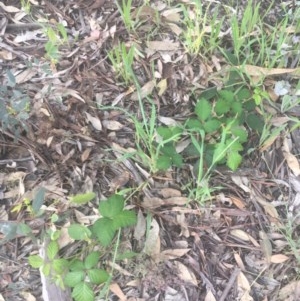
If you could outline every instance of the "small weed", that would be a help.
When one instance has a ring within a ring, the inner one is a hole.
[[[58,241],[61,231],[50,231],[47,236],[50,241],[45,248],[46,252],[45,256],[33,255],[29,257],[29,262],[32,267],[36,268],[40,268],[44,275],[51,278],[57,285],[63,288],[68,287],[72,288],[72,296],[75,301],[95,301],[94,287],[106,283],[110,281],[110,276],[107,271],[99,267],[101,252],[92,250],[85,252],[71,259],[67,259],[59,257],[59,246]],[[120,229],[136,224],[136,216],[133,211],[124,209],[125,203],[124,197],[118,194],[114,194],[105,201],[101,201],[98,210],[101,217],[90,226],[73,223],[68,227],[68,235],[76,241],[87,242],[90,247],[97,246],[108,247],[112,242],[117,232],[119,233],[117,241],[120,237]],[[78,205],[83,205],[94,199],[95,194],[91,192],[85,194],[81,194],[70,198],[71,203]],[[115,261],[117,257],[118,241],[117,242],[113,260]]]

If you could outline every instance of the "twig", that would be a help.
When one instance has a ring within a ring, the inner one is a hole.
[[[236,267],[235,267],[234,271],[233,271],[229,280],[220,298],[219,297],[219,301],[224,301],[226,298],[232,287],[233,286],[235,281],[237,277],[240,272],[240,268]]]
[[[33,161],[35,160],[31,157],[23,157],[25,158],[13,159],[8,159],[0,160],[0,165],[10,164],[16,162],[22,162]]]

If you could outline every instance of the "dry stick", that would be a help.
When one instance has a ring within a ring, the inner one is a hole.
[[[24,158],[12,159],[8,159],[0,160],[0,165],[10,164],[16,162],[22,162],[33,161],[35,160],[31,157],[26,157]]]
[[[232,287],[233,286],[235,281],[237,277],[240,272],[240,268],[236,267],[235,267],[234,271],[233,271],[229,280],[220,298],[219,297],[219,301],[224,301],[226,298]]]

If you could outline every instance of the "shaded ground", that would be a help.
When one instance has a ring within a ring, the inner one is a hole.
[[[1,219],[0,270],[0,292],[4,300],[43,300],[40,273],[28,265],[28,255],[38,253],[38,239],[46,229],[53,227],[51,217],[55,212],[60,218],[55,227],[63,229],[71,220],[89,224],[93,219],[99,201],[122,189],[133,188],[129,205],[138,212],[138,227],[124,230],[120,244],[119,254],[131,251],[139,253],[135,258],[113,262],[111,248],[102,257],[108,271],[114,270],[113,284],[109,296],[110,300],[118,300],[126,297],[131,300],[299,300],[300,296],[298,277],[299,269],[299,202],[300,182],[296,155],[300,152],[298,127],[289,133],[299,115],[299,105],[283,113],[280,109],[280,98],[271,106],[266,103],[266,109],[273,114],[272,128],[285,126],[257,149],[245,154],[242,166],[235,173],[222,166],[215,169],[210,180],[211,197],[204,205],[192,200],[188,203],[189,187],[195,188],[196,179],[193,170],[193,159],[180,169],[172,168],[167,171],[154,174],[139,162],[121,156],[121,150],[131,151],[136,149],[136,131],[132,120],[121,110],[112,108],[99,111],[98,106],[120,107],[141,120],[142,113],[133,83],[122,84],[108,57],[108,51],[120,42],[133,43],[142,54],[134,63],[133,68],[143,92],[152,97],[159,118],[167,117],[179,122],[192,113],[195,101],[204,90],[213,87],[222,88],[228,77],[228,63],[218,51],[210,58],[188,55],[180,43],[171,16],[177,17],[176,13],[160,2],[152,4],[162,16],[158,25],[151,9],[142,11],[137,32],[129,36],[116,6],[109,1],[42,1],[31,5],[31,15],[36,21],[45,17],[52,25],[62,21],[68,33],[68,42],[59,46],[60,58],[50,65],[44,46],[48,39],[41,28],[28,15],[22,17],[19,1],[4,1],[5,7],[1,9],[1,87],[9,85],[10,79],[7,69],[14,75],[16,84],[13,88],[24,92],[30,100],[30,109],[25,130],[16,125],[20,131],[18,139],[14,139],[15,133],[10,127],[1,128],[0,193]],[[43,216],[35,217],[28,212],[24,199],[32,200],[41,186],[47,190]],[[67,196],[95,190],[98,199],[93,204],[79,208],[70,207]],[[283,80],[290,82],[292,91],[299,92],[298,78],[284,73],[278,77],[269,76],[263,84],[270,95],[276,81]],[[61,253],[69,257],[84,246],[64,240]],[[278,2],[270,11],[267,20],[271,23],[282,15],[282,8]],[[163,94],[152,82],[154,73],[169,83]],[[16,228],[23,222],[32,229],[34,239],[26,238]],[[296,68],[299,63],[299,52],[287,58],[285,68]],[[249,149],[257,146],[260,136],[250,134]],[[150,215],[153,217],[147,239],[144,228]],[[133,15],[142,4],[137,1],[132,4]],[[145,101],[145,114],[150,115],[151,106]],[[164,44],[144,44],[150,40]],[[19,19],[26,24],[17,25]],[[217,8],[211,5],[212,12]]]

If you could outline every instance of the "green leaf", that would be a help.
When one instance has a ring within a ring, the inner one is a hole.
[[[117,230],[122,227],[126,227],[131,226],[136,224],[137,220],[136,215],[134,211],[124,210],[116,216],[113,220],[113,227],[116,231]]]
[[[210,119],[212,120],[208,120],[204,125],[204,129],[206,133],[211,133],[219,129],[221,125],[221,122],[219,120],[215,119]]]
[[[159,170],[164,170],[162,171],[166,170],[171,167],[172,163],[172,160],[170,156],[166,155],[162,155],[157,158],[156,167]]]
[[[91,268],[96,266],[99,261],[100,253],[101,252],[95,251],[93,252],[92,252],[86,257],[84,261],[84,265],[86,269],[91,269]]]
[[[67,260],[63,258],[57,258],[59,259],[54,259],[52,263],[53,268],[55,272],[55,273],[59,274],[63,274],[66,270],[67,269],[69,264],[68,260]]]
[[[217,115],[221,115],[227,113],[230,109],[230,103],[226,101],[227,100],[220,98],[222,99],[218,99],[215,105],[214,109]]]
[[[91,283],[96,284],[100,284],[105,282],[109,279],[109,275],[105,270],[99,269],[92,269],[87,271],[87,274],[91,282]]]
[[[91,232],[86,226],[78,224],[72,224],[68,229],[68,233],[71,238],[75,240],[86,240],[91,237]]]
[[[50,241],[47,247],[47,257],[51,260],[53,260],[58,253],[59,249],[59,246],[57,241]]]
[[[171,157],[175,154],[176,154],[176,150],[174,145],[169,143],[167,144],[161,148],[161,151],[163,154],[168,156]]]
[[[92,289],[89,284],[84,282],[79,282],[74,288],[72,292],[72,296],[75,300],[76,301],[94,301],[95,297],[94,293]]]
[[[233,127],[231,130],[231,132],[234,136],[239,137],[239,142],[242,143],[246,142],[248,138],[248,134],[246,129],[242,127]]]
[[[170,128],[165,126],[160,126],[157,128],[157,132],[163,139],[164,140],[170,139],[173,135],[173,134]]]
[[[195,112],[197,116],[198,116],[201,121],[204,121],[208,119],[211,115],[212,111],[212,107],[210,103],[206,99],[202,98],[197,102],[197,103],[195,107]]]
[[[226,155],[226,145],[223,143],[218,143],[217,142],[216,147],[213,154],[213,162],[214,164],[222,160]]]
[[[237,100],[241,101],[249,99],[251,96],[251,91],[250,93],[249,89],[245,88],[243,88],[239,90],[236,95]]]
[[[43,265],[42,268],[42,272],[46,277],[50,275],[51,267],[50,263],[47,263]]]
[[[231,170],[235,171],[241,163],[242,161],[242,156],[237,152],[228,152],[227,157],[227,165]]]
[[[191,130],[193,129],[200,130],[198,129],[203,129],[203,126],[200,120],[195,118],[189,118],[186,123],[186,125],[185,123],[186,128]]]
[[[76,204],[78,205],[82,205],[87,203],[94,199],[96,195],[94,192],[87,192],[89,193],[82,194],[78,194],[74,196],[73,195],[70,199],[71,202]]]
[[[10,69],[7,69],[6,72],[8,81],[7,85],[11,87],[15,87],[16,83],[16,79],[14,75],[13,74]]]
[[[84,280],[85,275],[84,271],[75,271],[67,273],[65,277],[64,278],[64,284],[67,286],[71,287],[75,287],[76,285]]]
[[[242,104],[239,102],[233,102],[231,105],[231,112],[233,112],[235,116],[236,113],[238,116],[242,113],[243,109]]]
[[[38,212],[43,204],[45,196],[46,189],[44,187],[40,187],[37,192],[32,202],[32,208],[35,214],[38,213]]]
[[[243,147],[241,143],[237,140],[233,142],[233,140],[227,140],[226,143],[226,148],[227,146],[229,151],[235,151],[233,152],[237,151],[236,152],[244,150],[243,149]]]
[[[105,217],[97,220],[94,224],[92,230],[93,228],[93,233],[96,235],[100,242],[103,246],[108,246],[111,242],[116,232],[114,227],[113,220],[106,217]]]
[[[172,158],[172,162],[176,167],[180,168],[183,164],[183,158],[181,154],[177,154],[177,153],[173,155]]]
[[[221,98],[228,103],[231,103],[234,99],[234,93],[232,91],[226,90],[222,90],[218,92],[218,94],[220,97]]]
[[[44,262],[43,258],[40,257],[42,256],[36,255],[32,255],[28,257],[28,261],[30,265],[34,268],[40,268],[42,266]]]
[[[84,269],[84,263],[78,259],[75,259],[71,261],[70,266],[70,270],[75,271],[85,270]]]
[[[246,121],[249,127],[254,130],[258,131],[260,133],[262,132],[264,127],[264,123],[262,119],[258,115],[254,114],[250,114],[246,116]]]
[[[123,210],[124,206],[124,200],[123,196],[116,194],[115,194],[111,196],[105,201],[101,201],[99,205],[99,211],[102,216],[105,217],[111,218],[115,216]]]

